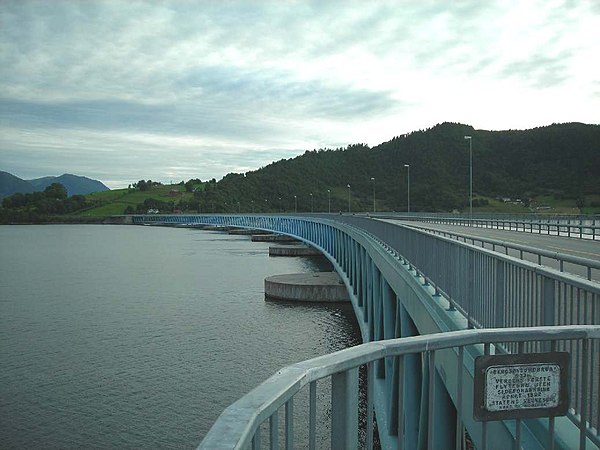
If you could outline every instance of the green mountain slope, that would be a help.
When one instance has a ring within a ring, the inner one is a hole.
[[[475,130],[470,126],[444,122],[432,128],[400,136],[372,148],[359,144],[342,149],[309,151],[293,159],[277,161],[259,170],[242,174],[229,174],[217,183],[207,185],[199,200],[203,211],[293,211],[297,207],[298,211],[328,211],[330,195],[332,211],[347,211],[349,198],[351,211],[372,211],[374,189],[377,210],[405,211],[407,207],[408,171],[404,164],[410,164],[411,210],[427,211],[465,209],[469,200],[469,143],[463,136],[472,135],[473,169],[473,188],[475,196],[493,197],[528,198],[546,194],[561,198],[576,199],[600,194],[600,126],[575,123],[554,125],[528,130],[493,131]]]

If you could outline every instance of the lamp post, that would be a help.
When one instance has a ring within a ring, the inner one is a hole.
[[[331,202],[330,191],[331,193],[330,189],[327,190],[328,194],[328,213],[331,213]]]
[[[281,197],[278,197],[279,202],[280,212],[281,214],[283,211],[283,207],[282,203],[281,199],[282,201]]]
[[[295,208],[294,212],[297,213],[297,197],[298,196],[294,195],[295,204]]]
[[[464,136],[464,140],[465,139],[469,141],[469,149],[470,171],[470,184],[469,203],[470,207],[469,212],[470,210],[469,216],[470,214],[470,222],[472,222],[472,207],[473,193],[472,195],[473,189],[473,177],[472,156],[472,137],[470,136]]]
[[[314,211],[313,204],[313,195],[311,191],[310,195],[311,203],[311,213],[315,212]]]
[[[254,213],[254,200],[251,200],[251,206],[252,204],[251,209],[252,213]]]
[[[349,183],[347,186],[348,190],[348,212],[349,214],[351,210],[350,195],[351,195],[350,190],[351,187]]]
[[[377,212],[376,211],[376,207],[375,190],[375,178],[373,177],[371,177],[371,180],[373,184],[373,213]]]
[[[410,165],[408,164],[404,164],[404,168],[405,166],[407,169],[407,213],[410,213]]]

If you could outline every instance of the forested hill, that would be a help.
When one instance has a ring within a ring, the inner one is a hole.
[[[242,174],[229,174],[217,183],[208,183],[199,200],[203,211],[280,211],[293,211],[295,195],[299,211],[327,211],[329,190],[331,191],[331,211],[347,211],[349,185],[352,211],[372,210],[374,186],[378,211],[405,211],[407,206],[407,169],[404,164],[410,164],[410,184],[411,210],[446,211],[465,208],[468,203],[469,181],[469,141],[464,139],[465,135],[472,136],[473,168],[473,188],[475,196],[525,198],[546,194],[567,198],[579,199],[592,194],[600,194],[600,126],[577,123],[559,124],[527,130],[492,131],[476,130],[470,126],[445,122],[429,129],[398,136],[373,148],[360,144],[341,149],[324,149],[309,151],[293,159],[277,161],[259,170]]]

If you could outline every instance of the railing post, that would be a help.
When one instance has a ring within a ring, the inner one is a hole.
[[[285,404],[285,446],[286,450],[293,450],[294,433],[293,428],[293,398],[290,398]]]
[[[398,372],[401,377],[398,382],[402,384],[399,390],[403,393],[402,400],[399,405],[401,409],[398,413],[399,417],[404,419],[402,424],[399,428],[404,434],[403,439],[407,450],[416,448],[419,434],[419,422],[421,398],[421,385],[423,378],[421,356],[416,354],[408,354],[403,359],[402,370]],[[418,335],[416,328],[409,315],[402,304],[398,304],[398,308],[401,324],[400,329],[401,333],[401,337],[408,337]]]
[[[309,393],[309,450],[316,450],[316,403],[317,399],[316,392],[316,381],[310,382]]]
[[[252,450],[260,450],[262,446],[261,435],[261,427],[259,426],[256,431],[254,436],[252,440]]]
[[[332,375],[332,389],[331,442],[331,448],[343,450],[350,449],[356,449],[358,446],[358,367],[350,370]]]
[[[279,435],[278,436],[279,428],[278,411],[276,411],[270,418],[269,428],[270,432],[270,449],[279,449],[278,439]]]
[[[589,395],[592,389],[589,389],[589,380],[588,367],[590,355],[589,354],[589,346],[590,344],[589,339],[584,339],[582,347],[582,359],[581,392],[580,421],[580,436],[579,443],[580,449],[586,450],[586,431],[587,421],[592,422],[592,418],[587,416],[588,412],[588,402]]]
[[[548,277],[543,277],[542,297],[543,301],[542,308],[542,317],[543,323],[541,324],[548,326],[555,325],[556,318],[555,315],[556,304],[555,285],[555,281]]]
[[[374,389],[375,377],[374,362],[370,362],[367,366],[367,416],[366,433],[365,446],[367,450],[373,450],[374,419]]]
[[[506,326],[505,321],[505,262],[498,259],[496,262],[496,281],[495,304],[494,308],[495,320],[495,325],[498,329]]]

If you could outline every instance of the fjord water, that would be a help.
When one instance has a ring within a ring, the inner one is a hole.
[[[0,448],[195,448],[224,408],[285,365],[360,343],[360,336],[351,308],[347,305],[299,305],[264,301],[263,279],[269,275],[326,269],[326,261],[318,259],[268,257],[268,243],[253,243],[246,237],[198,230],[131,226],[56,225],[48,226],[0,226]]]

